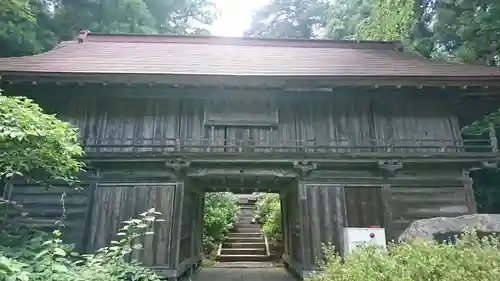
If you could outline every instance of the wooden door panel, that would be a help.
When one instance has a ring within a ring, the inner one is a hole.
[[[100,184],[96,189],[93,196],[92,217],[87,234],[88,236],[87,251],[94,251],[99,248],[109,245],[110,241],[117,240],[116,232],[123,226],[122,222],[132,217],[136,218],[141,213],[153,208],[164,215],[165,221],[155,223],[153,227],[154,235],[145,236],[140,238],[137,242],[143,245],[143,249],[134,253],[131,257],[139,259],[147,266],[156,265],[163,265],[171,263],[170,250],[172,248],[170,236],[172,231],[172,217],[176,184],[164,183],[146,183],[142,184],[138,183],[124,184]]]
[[[345,187],[345,200],[347,216],[347,223],[349,227],[364,227],[377,226],[384,227],[384,206],[381,187],[371,186],[367,187]]]

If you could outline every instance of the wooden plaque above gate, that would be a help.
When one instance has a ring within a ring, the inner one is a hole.
[[[279,121],[279,115],[277,107],[270,101],[242,100],[213,100],[206,103],[204,115],[204,124],[207,126],[233,126],[256,127],[270,127],[277,126]]]

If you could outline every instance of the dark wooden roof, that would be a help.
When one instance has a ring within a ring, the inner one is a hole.
[[[472,81],[494,81],[500,84],[500,68],[430,61],[415,54],[401,51],[397,42],[362,41],[300,40],[250,38],[232,38],[201,36],[135,35],[117,35],[89,33],[80,40],[62,42],[51,51],[32,56],[5,58],[0,58],[0,73],[5,75],[12,74],[52,75],[75,74],[80,76],[101,74],[120,75],[161,75],[245,77],[289,77],[310,78],[317,77],[343,79],[349,78],[353,84],[360,79],[368,79],[374,83],[383,78],[390,80],[398,79],[407,80],[415,79],[423,83],[429,80],[461,81],[465,78]]]

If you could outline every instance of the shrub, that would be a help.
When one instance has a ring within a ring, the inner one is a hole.
[[[271,193],[265,193],[259,195],[256,203],[257,207],[257,221],[262,225],[262,230],[270,240],[274,242],[278,242],[282,240],[281,220],[281,216],[280,199],[279,194]]]
[[[210,253],[216,248],[217,244],[224,240],[230,229],[234,227],[238,214],[238,209],[237,198],[232,193],[224,192],[217,193],[207,193],[205,198],[204,215],[204,221],[203,244],[206,252]]]
[[[77,129],[70,124],[59,120],[55,116],[47,114],[35,103],[29,99],[22,97],[10,97],[2,96],[0,90],[0,148],[0,180],[19,175],[26,179],[44,183],[53,180],[67,182],[77,181],[73,174],[80,171],[84,164],[73,157],[84,154],[79,144]]]
[[[347,255],[343,263],[340,257],[334,253],[332,248],[326,248],[326,261],[323,266],[324,272],[307,279],[311,281],[351,281],[355,280],[372,281],[410,281],[421,280],[444,281],[473,281],[500,280],[500,261],[499,240],[494,236],[479,238],[474,232],[468,231],[458,239],[456,245],[441,244],[431,241],[415,240],[409,243],[389,245],[387,252],[381,252],[372,247],[365,247],[358,249]]]
[[[138,261],[127,262],[125,258],[133,251],[141,249],[143,245],[131,243],[133,240],[142,235],[149,235],[153,233],[148,231],[159,214],[152,209],[142,214],[138,219],[133,219],[124,222],[124,226],[118,232],[119,241],[112,241],[110,246],[99,249],[95,253],[82,255],[72,252],[72,246],[64,244],[61,239],[62,232],[55,230],[51,238],[45,233],[21,227],[20,229],[11,229],[16,231],[23,230],[22,235],[18,232],[3,231],[0,241],[0,280],[13,281],[44,281],[48,280],[55,281],[123,281],[127,280],[157,281],[161,280],[153,271],[141,266]]]

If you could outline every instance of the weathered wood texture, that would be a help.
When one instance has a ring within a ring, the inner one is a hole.
[[[235,92],[233,99],[204,99],[200,91],[200,99],[159,98],[155,99],[85,98],[74,98],[62,103],[51,110],[59,113],[62,118],[71,122],[80,128],[81,137],[87,145],[111,145],[107,147],[94,147],[89,151],[174,151],[179,145],[190,145],[189,151],[236,152],[249,150],[260,152],[271,150],[267,146],[288,146],[287,152],[300,145],[318,146],[305,150],[319,152],[369,151],[455,151],[463,144],[457,119],[446,100],[438,97],[424,99],[406,94],[373,97],[352,95],[348,97],[334,95],[325,98],[280,100],[251,98],[243,92]],[[263,147],[249,148],[244,144],[258,146]],[[126,147],[112,147],[112,145],[130,145]],[[219,147],[206,148],[208,144]],[[278,122],[272,123],[277,114]],[[399,146],[398,150],[390,146]]]
[[[301,228],[301,248],[302,257],[301,261],[304,272],[318,269],[319,264],[323,259],[323,243],[332,245],[341,252],[343,252],[343,230],[346,225],[347,218],[346,214],[344,189],[341,185],[305,183],[299,182],[298,188],[299,192],[299,204]]]
[[[390,223],[387,227],[387,235],[389,240],[396,239],[412,221],[422,219],[436,217],[453,217],[471,213],[475,213],[475,208],[468,204],[469,197],[467,185],[459,186],[460,185],[439,186],[425,186],[421,187],[413,186],[412,187],[404,186],[392,185],[389,190],[388,204],[390,209]]]
[[[385,206],[382,194],[382,187],[372,186],[351,186],[344,189],[345,199],[345,206],[347,217],[346,226],[351,227],[367,227],[374,226],[385,227]]]
[[[74,243],[79,250],[83,247],[83,235],[85,231],[86,220],[90,196],[90,188],[87,184],[82,186],[83,190],[76,190],[66,186],[56,186],[48,189],[34,184],[25,184],[19,183],[11,185],[6,191],[7,199],[22,205],[21,212],[25,212],[27,216],[20,216],[20,212],[14,209],[9,210],[10,218],[15,222],[25,223],[41,230],[51,232],[59,227],[55,223],[61,220],[64,214],[65,218],[62,222],[65,226],[61,229],[64,241],[68,243]]]
[[[280,204],[282,215],[282,220],[284,248],[284,254],[289,261],[289,264],[300,264],[302,259],[301,235],[300,214],[297,207],[299,202],[298,195],[298,191],[296,185],[292,185],[286,192],[282,191]]]
[[[383,142],[397,144],[403,142],[407,143],[413,141],[415,145],[420,145],[422,148],[395,148],[401,151],[440,151],[440,148],[425,148],[430,145],[460,146],[462,141],[458,119],[450,108],[451,105],[439,99],[424,99],[412,98],[408,99],[405,95],[400,95],[385,99],[381,97],[371,102],[373,112],[374,138]],[[456,151],[456,148],[447,148],[446,151]]]
[[[143,249],[134,253],[133,258],[139,258],[146,266],[161,265],[175,267],[175,257],[173,252],[178,248],[172,242],[170,238],[175,220],[173,216],[175,193],[178,185],[174,183],[170,184],[149,184],[145,183],[115,184],[105,184],[103,183],[98,185],[93,194],[92,219],[87,230],[88,238],[87,251],[93,251],[108,244],[112,241],[117,239],[116,235],[119,229],[123,226],[122,222],[138,215],[152,208],[164,215],[165,221],[154,223],[154,235],[146,236],[135,242],[143,244]]]
[[[419,185],[416,181],[400,182],[394,185],[386,184],[366,184],[362,185],[355,183],[351,184],[338,182],[326,183],[299,182],[298,189],[298,207],[300,226],[300,247],[301,259],[291,261],[300,262],[303,271],[315,270],[323,258],[322,243],[331,243],[340,253],[344,253],[343,236],[344,227],[365,227],[378,226],[385,227],[388,241],[397,238],[404,229],[414,220],[441,216],[452,217],[475,212],[473,205],[473,196],[470,191],[470,187],[467,180],[461,185],[452,180],[447,183],[433,185],[428,182]],[[290,214],[284,214],[286,218]]]
[[[201,258],[203,251],[202,245],[203,223],[203,204],[204,196],[188,189],[185,189],[183,196],[181,222],[180,232],[179,263],[183,263],[187,260],[194,258]]]

